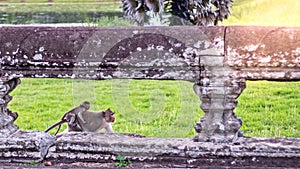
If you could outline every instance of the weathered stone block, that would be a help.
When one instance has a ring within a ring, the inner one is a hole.
[[[6,138],[0,138],[0,162],[18,162],[23,163],[27,162],[28,163],[34,161],[42,161],[48,153],[48,149],[54,144],[56,139],[52,136],[46,133],[37,131],[19,131],[15,133]]]
[[[190,138],[160,138],[142,137],[137,135],[115,134],[91,133],[68,133],[58,138],[56,143],[49,151],[46,160],[57,162],[74,162],[85,161],[96,162],[111,161],[115,160],[118,155],[122,155],[135,163],[139,161],[150,162],[154,162],[162,164],[168,164],[169,168],[176,167],[181,167],[183,168],[209,166],[213,167],[222,166],[228,166],[229,168],[250,166],[261,167],[266,166],[273,167],[288,166],[299,167],[299,163],[294,163],[300,156],[299,139],[242,138],[238,138],[235,142],[230,144],[226,143],[199,142],[195,142]],[[277,163],[279,159],[281,163]],[[288,162],[284,160],[289,160]]]
[[[243,27],[238,26],[234,27],[228,27],[226,30],[225,48],[226,50],[226,63],[231,67],[237,68],[256,67],[283,68],[300,68],[300,62],[299,58],[300,54],[300,32],[299,28],[295,27]]]

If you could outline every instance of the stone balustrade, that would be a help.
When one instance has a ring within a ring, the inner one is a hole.
[[[246,140],[240,130],[242,119],[236,116],[234,112],[238,97],[246,86],[246,80],[261,80],[294,81],[300,80],[300,28],[296,27],[161,27],[107,27],[103,28],[87,27],[58,27],[8,26],[0,28],[0,141],[5,143],[0,154],[0,160],[19,159],[26,159],[31,157],[35,159],[44,159],[47,155],[48,148],[55,146],[54,150],[50,148],[49,157],[58,158],[67,145],[68,135],[55,139],[44,132],[32,133],[18,130],[17,126],[12,123],[18,117],[18,113],[9,111],[7,105],[12,98],[9,94],[20,82],[20,78],[63,78],[99,80],[117,78],[170,80],[186,80],[194,83],[194,90],[201,101],[201,109],[206,113],[194,126],[198,134],[193,138],[189,146],[185,144],[181,151],[181,140],[173,140],[175,145],[171,148],[156,154],[143,152],[143,150],[129,149],[120,152],[119,147],[138,146],[132,142],[125,146],[118,143],[111,149],[97,149],[97,153],[102,152],[110,152],[107,158],[111,157],[118,149],[118,153],[137,158],[158,159],[164,154],[169,158],[173,155],[187,161],[192,160],[202,160],[205,155],[200,147],[206,142],[210,142],[211,147],[236,143],[243,145],[248,144],[240,140]],[[8,152],[14,144],[11,140],[23,138],[25,136],[35,135],[36,151],[41,153],[37,155],[30,155],[22,157]],[[246,157],[243,153],[260,156],[281,158],[280,154],[271,148],[273,143],[266,145],[267,154],[250,152],[251,148],[240,148],[236,152],[236,147],[229,150],[225,148],[216,154],[210,152],[209,157],[216,156],[233,156]],[[300,153],[298,146],[300,140],[292,139],[293,152],[286,151],[290,157],[300,158],[290,154]],[[169,139],[157,139],[158,143],[172,144]],[[257,144],[255,150],[264,152],[259,142],[266,141],[256,140]],[[91,149],[83,150],[84,145],[79,141],[82,151],[91,151]],[[80,134],[75,134],[76,139],[81,141]],[[48,141],[37,141],[49,137]],[[156,151],[154,146],[149,152]],[[63,158],[68,159],[68,155],[64,154]],[[129,141],[133,138],[125,136]],[[119,135],[107,137],[121,137]],[[146,142],[142,146],[148,146]],[[73,146],[76,153],[76,146]],[[19,113],[19,118],[23,115]]]

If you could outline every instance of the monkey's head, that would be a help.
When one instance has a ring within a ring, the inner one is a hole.
[[[89,109],[90,107],[90,103],[88,101],[84,101],[81,105],[82,106],[86,109]]]
[[[106,122],[110,122],[113,123],[115,121],[114,112],[112,111],[108,108],[108,109],[103,111],[102,114],[103,112],[103,116],[106,121]]]

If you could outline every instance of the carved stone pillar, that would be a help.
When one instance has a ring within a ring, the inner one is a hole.
[[[223,65],[223,56],[213,57],[211,56],[201,57],[201,67],[200,82],[194,85],[194,90],[199,97],[202,102],[201,108],[205,113],[204,117],[201,118],[200,121],[195,124],[194,128],[198,134],[195,138],[195,141],[229,142],[235,140],[238,136],[242,136],[240,129],[242,122],[241,118],[236,117],[233,110],[234,110],[237,104],[237,100],[236,100],[246,86],[245,79],[243,79],[236,77],[234,71],[227,67]]]
[[[14,133],[18,130],[18,126],[14,125],[14,121],[17,119],[18,115],[16,112],[11,112],[7,107],[8,103],[12,100],[12,96],[9,95],[9,94],[12,90],[16,88],[17,85],[21,82],[19,78],[14,78],[8,77],[4,76],[6,77],[0,77],[0,138],[4,138],[9,136]]]

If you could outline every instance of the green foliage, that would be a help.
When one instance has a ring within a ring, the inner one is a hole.
[[[97,19],[93,21],[92,21],[87,18],[85,22],[84,26],[94,27],[101,26],[129,26],[133,24],[129,21],[125,19],[117,17],[118,16],[113,16],[115,17],[102,17]]]
[[[124,157],[120,155],[118,156],[117,156],[116,160],[117,162],[115,164],[116,167],[126,167],[131,164],[131,161]]]
[[[29,3],[23,4],[1,4],[0,2],[0,12],[13,13],[17,12],[22,13],[35,13],[46,12],[50,12],[63,13],[61,12],[68,13],[78,13],[97,12],[101,11],[110,12],[121,12],[120,3],[112,3],[94,4],[84,3],[86,4],[66,3],[63,4],[59,3],[54,3],[50,5],[45,3],[37,4],[27,4]]]
[[[37,162],[33,160],[32,161],[25,163],[20,163],[20,166],[26,166],[24,167],[31,166],[35,166],[35,167],[40,165],[41,163],[42,162]]]

